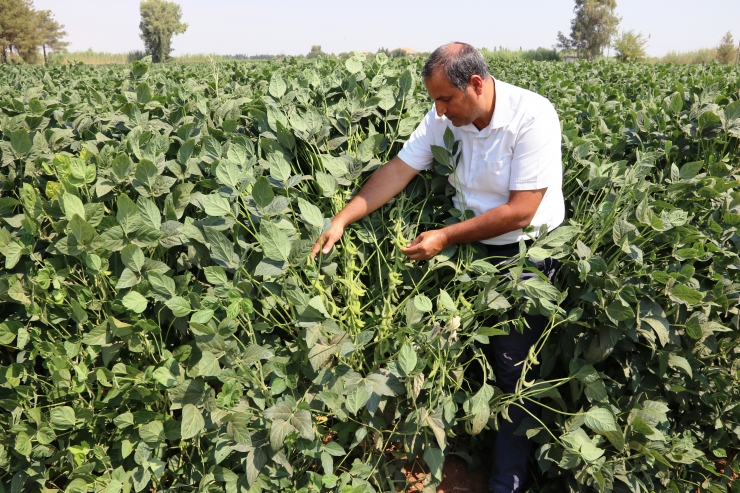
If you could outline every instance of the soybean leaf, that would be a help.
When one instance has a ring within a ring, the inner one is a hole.
[[[273,223],[268,221],[263,221],[260,225],[260,231],[259,238],[263,248],[263,252],[264,256],[270,259],[278,261],[288,261],[290,253],[291,245],[287,235],[283,230]]]
[[[271,204],[274,198],[274,193],[271,185],[266,177],[260,177],[255,183],[252,189],[252,195],[258,206],[264,208]]]
[[[135,291],[131,291],[124,296],[122,300],[123,305],[130,310],[136,313],[143,313],[147,306],[147,300],[139,293]]]
[[[205,421],[199,409],[193,404],[184,404],[182,411],[181,436],[183,440],[195,437],[205,428]]]

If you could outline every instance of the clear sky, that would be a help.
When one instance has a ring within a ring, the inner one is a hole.
[[[236,0],[179,0],[183,13],[183,21],[189,24],[187,32],[173,38],[174,55],[202,53],[229,54],[307,54],[312,45],[319,44],[325,52],[375,51],[379,48],[409,47],[421,51],[430,51],[439,45],[454,40],[464,41],[479,47],[535,48],[553,46],[558,30],[568,33],[574,0],[488,0],[477,2],[441,0],[373,0],[366,2],[331,0],[276,0],[272,1]],[[651,36],[647,51],[650,56],[661,56],[670,51],[688,51],[717,45],[726,31],[733,31],[736,40],[740,39],[740,0],[618,0],[617,12],[622,18],[621,28],[635,30]],[[139,0],[34,0],[35,8],[52,10],[57,20],[66,26],[71,51],[93,50],[118,53],[144,48],[139,36]]]

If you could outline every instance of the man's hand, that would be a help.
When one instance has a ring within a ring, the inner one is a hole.
[[[333,221],[330,229],[319,237],[311,252],[312,257],[315,257],[320,251],[325,255],[329,254],[333,245],[340,239],[344,231],[344,226],[337,221]]]
[[[432,230],[420,234],[419,236],[410,243],[407,247],[400,250],[411,259],[416,261],[427,260],[433,257],[448,246],[448,240],[446,234],[441,230]]]

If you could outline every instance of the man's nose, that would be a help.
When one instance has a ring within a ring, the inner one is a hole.
[[[438,116],[439,117],[443,116],[446,112],[446,107],[437,103],[436,107],[436,111]]]

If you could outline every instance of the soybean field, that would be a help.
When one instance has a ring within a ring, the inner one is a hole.
[[[396,154],[431,105],[419,75],[424,60],[356,55],[342,61],[324,59],[151,65],[149,60],[110,66],[65,65],[6,67],[0,78],[0,492],[326,492],[359,493],[404,491],[409,487],[405,469],[429,471],[421,490],[435,492],[446,455],[455,454],[480,467],[497,427],[513,407],[532,399],[544,406],[540,419],[528,418],[520,430],[537,441],[528,483],[532,492],[736,492],[740,433],[740,258],[740,72],[734,67],[513,61],[491,61],[493,76],[544,95],[555,105],[562,123],[566,224],[521,250],[510,271],[498,271],[475,245],[452,246],[427,262],[412,262],[399,251],[419,232],[463,220],[465,216],[453,208],[447,174],[459,150],[452,140],[435,149],[436,167],[420,175],[390,203],[351,227],[329,255],[310,258],[311,245],[374,169]],[[503,394],[483,353],[492,339],[523,327],[522,312],[548,315],[548,328],[521,368],[541,365],[539,381],[520,380],[515,394]],[[563,263],[553,286],[538,276],[521,282],[519,274],[549,255]]]

